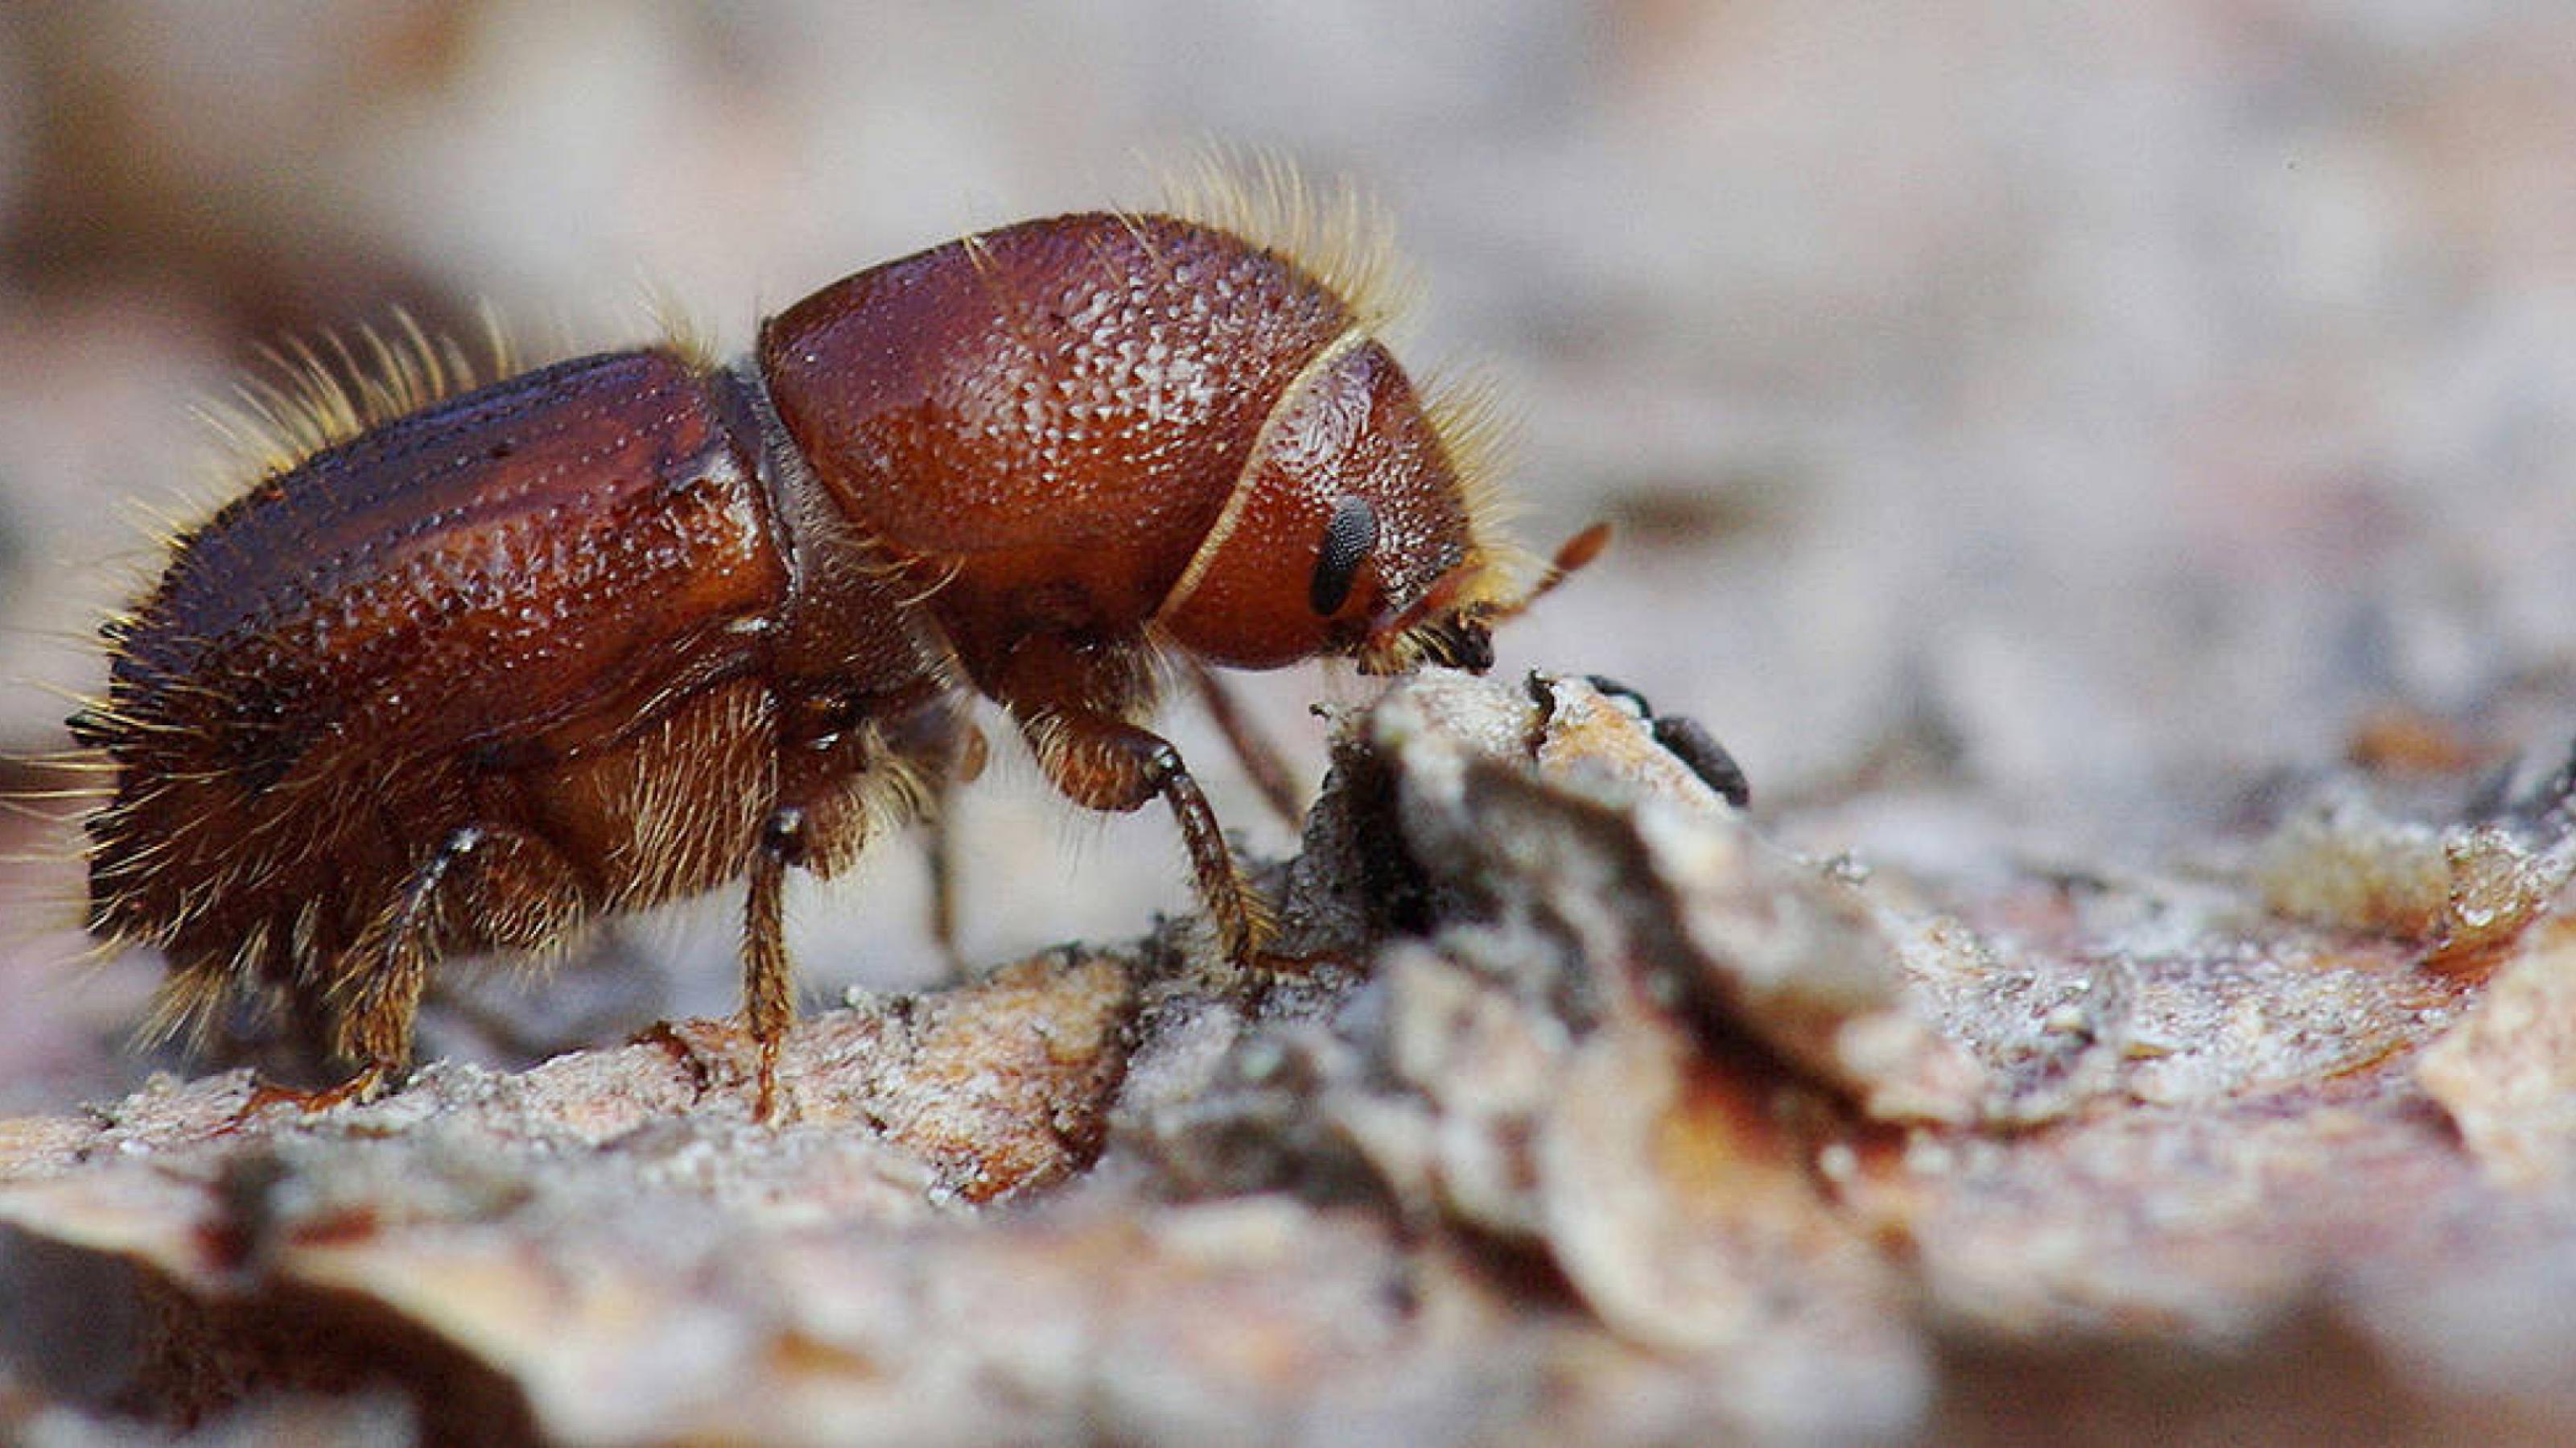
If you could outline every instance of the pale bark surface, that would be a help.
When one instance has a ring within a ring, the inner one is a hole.
[[[858,1000],[804,1022],[786,1055],[787,1119],[751,1123],[745,1041],[726,1024],[694,1021],[512,1074],[442,1064],[375,1105],[242,1119],[244,1076],[165,1081],[87,1114],[0,1123],[0,1206],[23,1391],[226,1424],[320,1420],[460,1441],[1219,1439],[1666,1441],[1715,1433],[1794,1439],[2231,1430],[2339,1433],[2367,1421],[2435,1435],[2538,1435],[2576,1425],[2576,1130],[2576,943],[2546,911],[2572,859],[2554,797],[2477,820],[2395,822],[2343,792],[2330,818],[2297,812],[2228,870],[2084,876],[1999,855],[1947,881],[1790,851],[1660,749],[1628,706],[1572,679],[1512,686],[1433,674],[1352,719],[1301,856],[1269,874],[1296,969],[1256,1002],[1209,973],[1180,930],[1127,950],[1054,952],[946,990]]]

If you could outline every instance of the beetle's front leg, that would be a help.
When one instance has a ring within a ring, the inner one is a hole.
[[[1101,811],[1131,812],[1158,795],[1168,802],[1178,823],[1203,905],[1216,926],[1220,950],[1234,969],[1250,974],[1263,936],[1262,918],[1203,793],[1171,743],[1148,730],[1102,713],[1067,711],[1039,716],[1025,728],[1043,772],[1064,796],[1085,807]]]

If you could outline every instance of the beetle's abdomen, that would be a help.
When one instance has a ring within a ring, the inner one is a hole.
[[[115,801],[92,821],[92,920],[115,935],[172,943],[254,937],[263,921],[303,914],[304,956],[350,936],[448,827],[483,822],[493,804],[473,797],[477,778],[605,746],[746,665],[752,643],[734,626],[774,610],[786,584],[755,457],[719,383],[668,351],[633,351],[569,361],[435,403],[327,448],[262,482],[181,540],[161,581],[117,630],[108,704],[80,726],[117,764]]]
[[[1102,214],[1019,224],[858,274],[808,298],[764,327],[759,356],[782,418],[817,474],[859,526],[908,553],[956,570],[933,603],[971,664],[981,635],[1133,629],[1152,614],[1222,510],[1267,418],[1296,375],[1353,322],[1344,303],[1288,261],[1221,231],[1164,218]]]

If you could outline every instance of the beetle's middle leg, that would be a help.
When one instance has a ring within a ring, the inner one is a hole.
[[[795,1016],[793,967],[785,943],[783,893],[788,869],[806,864],[812,852],[805,810],[794,806],[780,806],[763,823],[752,854],[746,900],[744,948],[744,1021],[759,1051],[755,1120],[769,1121],[775,1107],[777,1067],[782,1044]]]
[[[1205,662],[1193,657],[1187,660],[1190,680],[1200,694],[1210,716],[1228,742],[1251,782],[1277,816],[1293,832],[1302,831],[1305,814],[1301,791],[1286,760],[1275,741],[1262,731],[1237,695]]]

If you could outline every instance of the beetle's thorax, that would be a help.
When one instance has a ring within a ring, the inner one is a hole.
[[[757,360],[786,436],[853,529],[930,576],[925,604],[976,686],[1012,702],[1015,690],[1058,690],[1116,706],[1147,675],[1122,654],[1166,643],[1214,663],[1267,668],[1326,653],[1359,653],[1387,618],[1481,554],[1473,498],[1425,401],[1359,312],[1289,259],[1222,231],[1166,217],[1095,214],[1020,225],[948,245],[834,284],[764,326]],[[1366,545],[1327,557],[1336,518]]]

